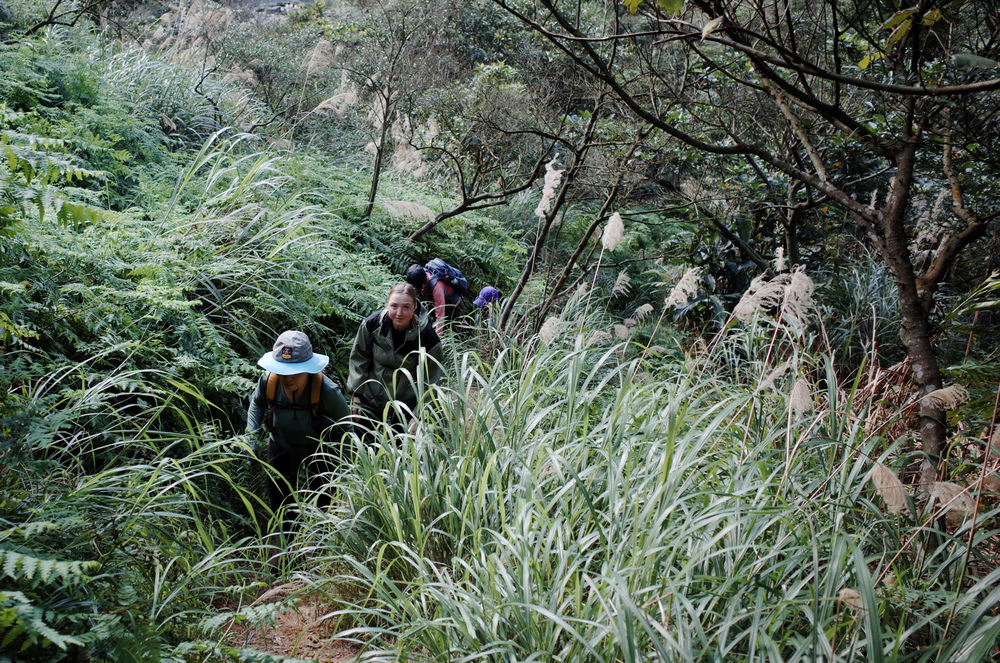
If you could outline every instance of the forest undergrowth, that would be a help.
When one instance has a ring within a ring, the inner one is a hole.
[[[419,385],[426,405],[412,432],[380,431],[365,444],[354,435],[332,453],[340,469],[329,477],[330,509],[302,491],[287,513],[270,514],[265,497],[266,466],[252,455],[253,438],[241,431],[257,358],[283,328],[304,328],[341,370],[352,333],[410,261],[430,250],[466,257],[474,281],[512,285],[525,250],[497,218],[481,212],[447,220],[428,250],[399,240],[419,223],[377,205],[372,219],[362,218],[367,193],[350,161],[275,149],[245,130],[260,109],[218,81],[189,81],[169,63],[110,49],[81,31],[54,29],[40,39],[0,49],[0,579],[0,661],[274,661],[283,657],[250,647],[253,637],[301,600],[319,601],[330,610],[316,617],[329,640],[349,642],[365,661],[853,661],[976,662],[995,654],[1000,633],[996,454],[990,393],[950,391],[953,437],[947,476],[919,490],[914,483],[922,459],[912,432],[913,397],[875,339],[896,324],[887,276],[861,259],[834,279],[800,269],[752,286],[719,325],[686,326],[681,312],[699,290],[660,265],[643,303],[620,304],[628,289],[616,267],[598,269],[542,320],[499,328],[497,311],[464,313],[445,340],[447,379],[439,386]],[[385,195],[447,206],[439,194],[402,177],[386,182]],[[547,293],[534,281],[514,313],[528,315]],[[157,120],[160,103],[188,128],[168,134]],[[220,84],[213,109],[192,88]],[[523,198],[517,211],[530,218],[537,199]],[[295,531],[269,536],[287,517]]]

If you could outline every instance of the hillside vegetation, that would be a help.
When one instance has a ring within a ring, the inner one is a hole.
[[[954,132],[928,131],[936,155],[913,157],[913,189],[899,214],[901,254],[887,250],[883,227],[858,222],[890,198],[901,172],[807,117],[799,80],[778,92],[758,61],[740,72],[693,62],[748,48],[736,31],[753,23],[742,3],[716,3],[723,20],[712,26],[709,3],[537,4],[423,2],[312,4],[275,21],[232,3],[0,2],[0,661],[278,661],[263,636],[281,614],[309,601],[317,615],[309,636],[352,643],[362,661],[851,661],[979,662],[996,655],[1000,641],[1000,430],[997,420],[995,225],[991,114],[1000,21],[988,2],[924,3],[908,15],[880,5],[853,20],[845,61],[877,42],[886,49],[862,68],[887,66],[880,89],[843,95],[844,109],[873,108],[868,130],[888,140],[897,117],[891,67],[899,27],[931,33],[948,21],[956,44],[978,50],[957,74],[935,59],[943,84],[973,85],[950,111]],[[446,380],[423,390],[429,405],[406,434],[389,427],[325,450],[339,468],[325,487],[331,507],[303,489],[287,513],[270,513],[256,437],[243,431],[258,358],[283,329],[305,329],[342,380],[354,332],[411,264],[433,257],[461,266],[474,288],[495,284],[505,296],[492,310],[464,304],[445,338]],[[905,275],[894,255],[930,288],[921,320],[939,379],[918,378]],[[651,58],[645,20],[681,31],[688,53]],[[615,81],[617,76],[673,89],[673,105]]]

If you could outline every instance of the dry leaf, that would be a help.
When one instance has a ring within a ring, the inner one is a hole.
[[[838,593],[838,601],[849,608],[856,610],[861,610],[864,606],[860,594],[857,590],[846,588],[841,588]]]
[[[721,24],[724,19],[723,15],[709,21],[703,28],[701,38],[703,40],[718,28]]]
[[[954,410],[960,405],[968,400],[968,391],[963,387],[959,385],[953,385],[946,388],[936,390],[923,397],[920,401],[921,405],[928,407],[936,407],[945,410]]]

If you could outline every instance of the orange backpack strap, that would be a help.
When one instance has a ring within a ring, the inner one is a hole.
[[[264,423],[267,430],[273,432],[274,428],[273,419],[274,421],[274,409],[276,405],[276,391],[278,383],[278,377],[276,373],[272,372],[268,372],[266,377],[265,396],[267,405],[267,409],[264,416]]]
[[[265,396],[269,406],[273,406],[276,396],[276,391],[278,383],[278,375],[273,372],[268,372],[266,385]]]

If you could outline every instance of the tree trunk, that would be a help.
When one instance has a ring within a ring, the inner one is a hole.
[[[375,148],[375,155],[373,167],[373,172],[370,190],[366,206],[362,216],[363,219],[368,219],[372,213],[378,189],[385,149],[387,136],[391,128],[391,124],[389,120],[390,115],[387,102],[387,111],[382,119],[382,125],[378,142]]]
[[[883,258],[895,277],[902,321],[900,336],[908,358],[911,362],[910,371],[920,399],[919,432],[922,448],[926,456],[921,467],[921,484],[938,481],[938,470],[946,441],[945,411],[936,406],[927,404],[925,397],[944,385],[933,345],[929,311],[925,306],[917,285],[917,278],[910,257],[906,231],[903,220],[909,203],[916,148],[911,145],[903,149],[897,161],[897,169],[886,206],[877,215],[876,221],[883,241],[880,246]]]

